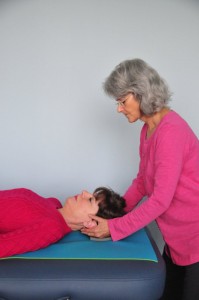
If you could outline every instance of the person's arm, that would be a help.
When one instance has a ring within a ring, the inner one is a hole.
[[[54,243],[63,237],[67,232],[66,228],[62,228],[61,223],[60,225],[53,220],[43,218],[42,222],[35,223],[34,225],[24,227],[24,228],[16,230],[12,232],[6,233],[0,233],[0,258],[11,256],[17,254],[21,254],[26,252],[33,251],[46,247],[51,244]],[[70,232],[70,229],[67,230]]]
[[[182,170],[185,157],[187,136],[187,132],[178,127],[166,125],[162,130],[161,134],[158,138],[156,143],[154,167],[155,172],[153,180],[154,180],[154,186],[151,195],[140,205],[123,217],[114,219],[108,220],[108,225],[111,236],[114,241],[122,239],[144,227],[161,215],[168,209],[175,194]]]
[[[146,133],[146,126],[144,125],[141,132],[140,139],[140,145],[139,150],[140,158],[139,171],[136,178],[132,181],[132,183],[127,190],[123,196],[124,200],[125,198],[126,204],[125,211],[127,212],[131,211],[146,194],[143,178],[142,169],[142,141],[145,137]],[[104,238],[110,236],[110,232],[108,224],[108,220],[95,216],[89,216],[94,219],[93,220],[97,222],[98,225],[94,227],[90,228],[82,228],[81,232],[89,236],[91,236],[99,238]]]

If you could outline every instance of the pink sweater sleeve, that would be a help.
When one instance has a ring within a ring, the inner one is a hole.
[[[147,160],[148,164],[145,170],[144,180],[146,188],[149,191],[147,200],[123,217],[114,219],[108,220],[109,227],[112,238],[114,241],[122,239],[147,225],[165,212],[170,205],[176,191],[179,179],[181,175],[182,168],[185,157],[186,149],[187,134],[186,130],[182,130],[182,128],[168,124],[167,124],[158,131],[152,148],[152,152],[144,154],[148,155]],[[127,191],[127,194],[133,192],[134,192],[133,188]],[[150,155],[153,155],[153,158],[150,162]]]

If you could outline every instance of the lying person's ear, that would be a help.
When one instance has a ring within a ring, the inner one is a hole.
[[[88,220],[90,221],[83,222],[84,227],[88,228],[92,228],[96,226],[97,226],[97,222],[94,220]]]

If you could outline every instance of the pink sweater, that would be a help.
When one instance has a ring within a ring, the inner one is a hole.
[[[125,217],[108,220],[109,227],[112,238],[114,241],[122,239],[149,224],[151,221],[156,220],[165,241],[169,249],[170,255],[174,263],[181,265],[188,265],[199,261],[199,143],[198,139],[185,121],[175,112],[171,110],[162,120],[151,137],[146,140],[146,134],[147,128],[145,123],[142,129],[140,138],[140,163],[138,175],[126,192],[124,196],[126,200],[128,213]],[[138,202],[146,195],[146,200],[137,206]]]
[[[5,191],[0,191],[0,258],[31,251],[34,251],[46,247],[62,238],[67,233],[71,232],[71,230],[67,225],[63,218],[57,209],[62,207],[61,203],[56,198],[44,198],[29,190],[21,188]]]

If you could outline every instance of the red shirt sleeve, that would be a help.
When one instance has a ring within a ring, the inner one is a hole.
[[[27,226],[8,233],[0,233],[0,258],[6,257],[31,251],[34,251],[46,247],[51,244],[61,239],[63,236],[72,230],[68,227],[63,227],[60,223],[55,221],[48,218],[43,218],[42,221],[37,222],[33,225]]]

